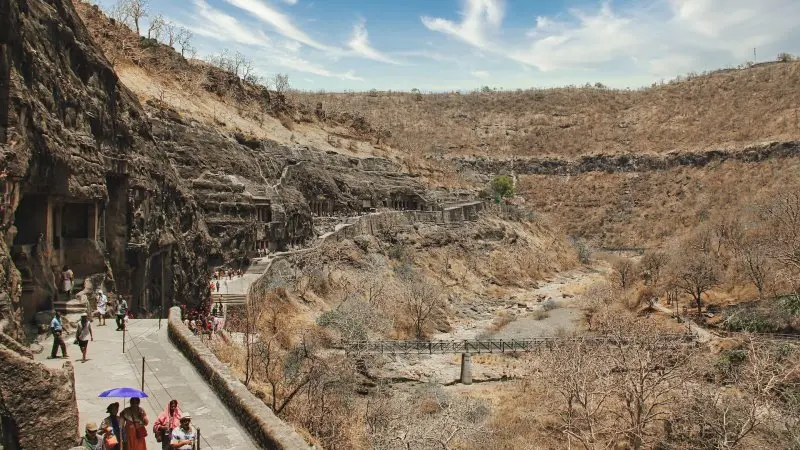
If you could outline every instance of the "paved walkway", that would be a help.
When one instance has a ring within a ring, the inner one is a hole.
[[[126,353],[122,354],[122,332],[116,332],[114,322],[110,319],[107,326],[97,326],[97,320],[93,324],[95,341],[89,343],[87,363],[80,363],[80,349],[71,343],[73,338],[67,338],[68,353],[75,366],[76,388],[81,428],[88,421],[100,421],[105,415],[105,407],[114,400],[96,397],[101,391],[118,387],[141,387],[142,356],[146,357],[145,378],[145,391],[150,397],[142,402],[150,421],[148,443],[148,449],[161,449],[152,434],[152,424],[171,398],[178,398],[182,410],[192,412],[193,424],[201,430],[201,448],[222,450],[235,449],[257,449],[247,433],[209,387],[190,363],[168,340],[166,319],[162,322],[160,331],[156,319],[130,320],[126,343]],[[61,367],[63,359],[48,360],[52,338],[42,343],[46,349],[35,358],[52,367]]]

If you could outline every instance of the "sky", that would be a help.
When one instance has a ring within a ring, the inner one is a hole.
[[[434,91],[471,90],[485,86],[503,89],[534,88],[601,83],[616,88],[637,88],[688,73],[737,66],[755,58],[757,62],[775,60],[779,52],[800,53],[800,0],[335,0],[150,0],[150,15],[158,14],[193,31],[196,51],[201,59],[226,49],[248,55],[260,75],[288,74],[292,88],[317,91],[411,90]],[[115,0],[100,0],[101,6],[108,7]]]

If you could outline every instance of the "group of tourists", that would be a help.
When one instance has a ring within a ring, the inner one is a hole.
[[[130,398],[130,405],[121,411],[119,402],[110,403],[106,410],[108,415],[101,422],[99,427],[96,422],[87,422],[85,429],[85,433],[80,442],[81,447],[92,450],[146,450],[149,420],[145,411],[140,405],[140,398]],[[152,432],[163,449],[193,450],[197,448],[197,433],[191,422],[191,415],[180,410],[177,400],[173,399],[169,402],[153,424]]]
[[[218,281],[226,279],[231,280],[235,277],[242,277],[245,273],[240,269],[222,269],[220,270],[215,270],[213,276],[213,280]]]
[[[91,319],[89,313],[85,312],[81,314],[75,333],[75,338],[73,343],[78,346],[82,354],[81,362],[86,362],[87,358],[88,342],[94,340]],[[60,312],[56,311],[50,323],[50,333],[53,337],[53,344],[50,357],[52,359],[58,358],[58,350],[61,350],[61,358],[68,358],[67,349],[64,339],[65,332],[64,327],[63,318]],[[97,305],[96,310],[92,313],[92,317],[98,317],[98,326],[106,326],[105,320],[109,307],[109,301],[107,296],[103,293],[101,289],[97,289]],[[116,317],[117,331],[123,331],[127,326],[129,313],[127,301],[121,297],[116,306]]]
[[[184,323],[195,335],[206,334],[210,337],[218,331],[222,326],[223,320],[218,317],[223,312],[223,306],[221,302],[213,303],[211,308],[207,305],[203,305],[187,310],[182,304]]]

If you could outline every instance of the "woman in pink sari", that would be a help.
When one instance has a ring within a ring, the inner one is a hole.
[[[182,413],[178,405],[178,400],[172,399],[168,404],[165,409],[158,417],[154,424],[153,431],[158,441],[159,438],[162,445],[162,449],[170,449],[170,443],[172,430],[180,426],[180,418],[182,417]]]

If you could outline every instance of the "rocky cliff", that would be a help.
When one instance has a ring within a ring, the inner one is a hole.
[[[181,183],[166,154],[153,137],[152,126],[135,96],[121,84],[104,55],[96,48],[69,0],[3,0],[0,4],[0,156],[3,199],[2,229],[4,236],[0,251],[3,267],[0,287],[6,300],[4,317],[11,317],[9,331],[18,333],[20,296],[30,309],[46,309],[63,265],[71,265],[80,281],[97,272],[103,273],[102,285],[131,297],[135,310],[157,310],[155,290],[165,298],[177,292],[198,300],[205,295],[206,258],[215,251],[195,201]],[[14,266],[25,266],[20,277]],[[24,292],[33,292],[27,300]]]
[[[746,148],[741,150],[731,150],[725,149],[691,152],[672,152],[664,154],[644,154],[640,153],[587,155],[576,159],[556,158],[557,157],[499,159],[484,157],[462,157],[448,158],[461,170],[469,170],[480,173],[491,174],[515,172],[519,174],[544,175],[571,175],[589,172],[639,172],[670,169],[680,167],[701,168],[709,165],[728,161],[750,163],[760,162],[769,159],[791,158],[800,156],[800,141],[788,141],[784,142],[771,142]]]

